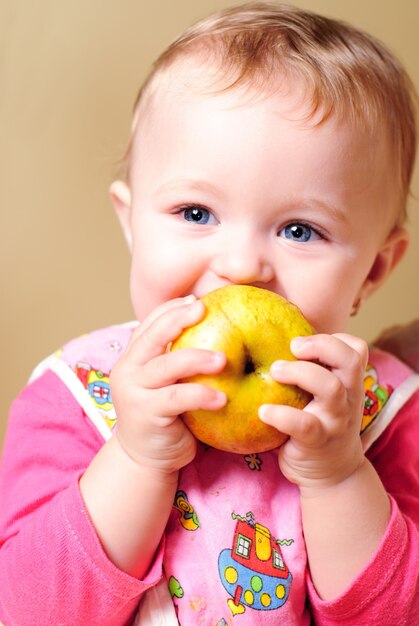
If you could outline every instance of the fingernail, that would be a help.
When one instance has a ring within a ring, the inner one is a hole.
[[[296,337],[291,340],[290,348],[291,347],[292,352],[296,351],[300,351],[304,347],[308,345],[308,339],[304,337]]]
[[[201,300],[194,298],[192,299],[186,303],[188,307],[188,309],[187,310],[193,313],[197,312],[198,311],[202,312],[204,306]]]
[[[287,362],[284,360],[276,360],[271,366],[271,372],[273,376],[278,375],[279,375],[283,372],[284,364]]]
[[[219,391],[215,391],[212,404],[214,408],[218,408],[223,406],[225,405],[227,401],[227,397],[225,393]]]
[[[214,364],[220,364],[225,361],[225,356],[223,352],[212,352],[210,356],[211,359]]]
[[[268,410],[268,405],[261,405],[258,410],[258,412],[259,418],[263,421],[265,420]]]
[[[185,304],[189,304],[195,302],[197,298],[196,297],[194,294],[189,294],[189,295],[184,297],[184,302]]]

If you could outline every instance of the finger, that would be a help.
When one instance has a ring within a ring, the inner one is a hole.
[[[311,394],[315,399],[322,398],[326,398],[328,404],[335,404],[338,397],[346,397],[345,388],[341,380],[334,371],[329,370],[319,364],[308,361],[275,361],[271,367],[271,376],[278,382],[297,386]]]
[[[367,359],[368,349],[364,341],[365,348],[361,348],[361,344],[362,340],[358,340],[357,349],[352,348],[348,341],[343,341],[340,336],[323,334],[306,337],[299,337],[292,340],[291,345],[291,349],[293,353],[297,358],[311,361],[317,361],[335,373],[340,379],[346,388],[351,387],[362,378],[365,370],[365,363]]]
[[[226,404],[227,400],[226,394],[205,385],[194,383],[181,383],[162,388],[157,393],[153,392],[153,401],[149,403],[149,408],[154,414],[169,417],[182,414],[188,411],[205,410],[217,410],[221,408]]]
[[[135,339],[129,347],[128,352],[134,355],[137,363],[142,366],[153,358],[166,352],[167,345],[176,339],[184,329],[197,323],[203,317],[205,310],[203,303],[199,299],[193,302],[172,307],[165,311],[159,316],[147,327],[143,329],[139,328]]]
[[[224,353],[200,349],[184,349],[163,354],[156,357],[144,365],[142,369],[141,382],[142,386],[149,389],[155,389],[170,385],[179,380],[200,374],[215,374],[221,372],[226,363],[226,357]]]
[[[360,355],[364,370],[368,364],[369,355],[369,351],[368,344],[363,339],[353,335],[346,333],[337,333],[333,335],[333,336],[339,339],[348,345]]]
[[[132,339],[134,339],[147,329],[152,323],[162,315],[168,311],[174,308],[184,305],[190,304],[196,301],[198,299],[192,294],[190,295],[169,300],[156,307],[144,320],[140,322],[138,327],[132,335]]]
[[[259,417],[265,423],[275,428],[279,431],[299,441],[304,442],[306,446],[315,445],[320,445],[326,440],[326,431],[320,419],[316,416],[307,411],[281,405],[276,405],[266,404],[259,407]]]

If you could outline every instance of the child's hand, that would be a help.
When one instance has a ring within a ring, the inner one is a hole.
[[[264,405],[260,410],[261,419],[291,437],[279,450],[279,463],[284,476],[304,489],[327,487],[342,482],[360,466],[364,458],[359,434],[360,430],[364,400],[363,378],[368,356],[367,344],[362,340],[346,334],[325,335],[321,334],[292,340],[291,351],[301,360],[274,363],[270,373],[279,382],[298,385],[313,395],[312,401],[302,410],[280,405]]]
[[[225,395],[203,385],[192,383],[178,383],[180,379],[200,373],[212,374],[221,371],[226,363],[224,354],[198,349],[183,349],[168,353],[167,347],[185,328],[198,322],[204,314],[204,304],[190,297],[169,301],[156,309],[134,333],[125,352],[112,371],[110,381],[117,418],[116,436],[125,452],[140,466],[164,472],[174,472],[187,464],[194,458],[196,451],[196,440],[178,416],[187,410],[205,409],[209,410],[221,408],[226,402]]]

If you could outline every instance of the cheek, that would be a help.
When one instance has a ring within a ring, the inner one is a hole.
[[[188,295],[197,278],[203,270],[198,261],[192,263],[189,255],[181,252],[177,246],[171,247],[160,242],[153,246],[146,242],[142,246],[139,241],[133,250],[131,265],[130,290],[132,303],[137,319],[142,320],[159,305],[172,299]]]
[[[345,331],[350,316],[350,312],[352,308],[352,303],[350,306],[341,302],[337,303],[334,302],[329,305],[327,305],[319,311],[313,311],[313,314],[308,313],[308,318],[318,333],[326,333],[331,334]]]
[[[300,308],[303,314],[318,332],[330,333],[341,332],[345,330],[350,314],[355,297],[353,294],[354,289],[352,285],[345,286],[345,279],[333,281],[331,277],[326,275],[320,279],[316,280],[311,279],[300,283],[297,289],[291,288],[286,297]]]
[[[168,277],[168,273],[160,259],[155,259],[145,254],[143,249],[140,253],[134,252],[132,257],[130,279],[130,286],[131,300],[137,319],[142,320],[157,306],[172,298],[173,285],[173,281]]]

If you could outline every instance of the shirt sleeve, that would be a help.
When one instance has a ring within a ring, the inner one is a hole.
[[[395,624],[419,624],[419,420],[419,395],[417,391],[373,446],[367,455],[375,467],[389,495],[392,507],[391,517],[385,534],[370,562],[342,595],[332,601],[324,601],[320,599],[310,579],[308,579],[308,591],[316,626],[334,626],[338,623],[347,626]]]
[[[85,507],[79,489],[78,480],[104,442],[63,384],[52,372],[47,372],[24,390],[12,407],[3,454],[0,482],[0,621],[6,626],[31,626],[48,622],[52,624],[117,626],[131,623],[142,594],[150,587],[158,583],[162,574],[162,547],[144,580],[135,579],[119,569],[109,560],[100,543]]]

